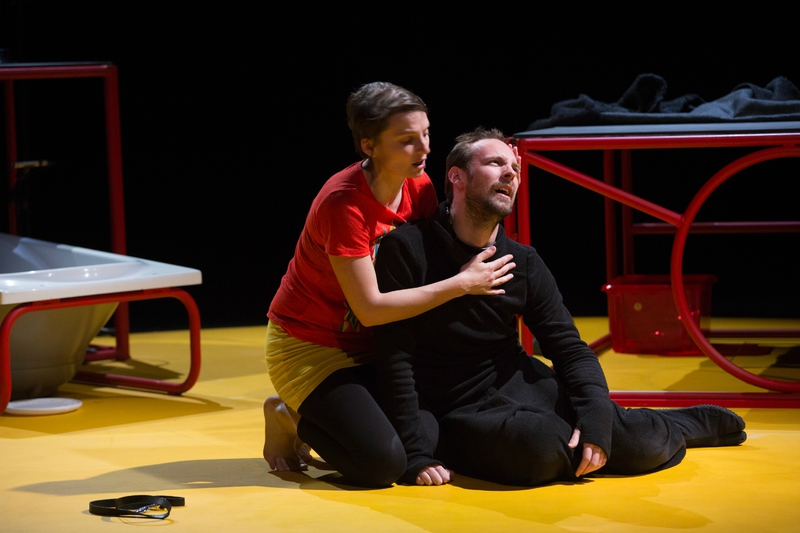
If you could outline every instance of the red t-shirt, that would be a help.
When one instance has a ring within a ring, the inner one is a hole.
[[[381,238],[400,224],[428,216],[433,213],[438,204],[435,190],[427,174],[404,180],[401,205],[395,213],[377,202],[367,183],[361,167],[361,162],[357,162],[331,177],[322,188],[313,202],[292,258],[268,312],[268,317],[296,339],[343,350],[373,351],[372,329],[362,326],[349,308],[331,265],[328,256],[359,257],[369,256],[375,260]]]

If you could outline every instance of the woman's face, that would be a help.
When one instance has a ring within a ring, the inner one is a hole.
[[[429,143],[429,121],[426,113],[421,111],[412,111],[393,114],[389,118],[387,126],[374,141],[362,140],[362,148],[366,154],[370,156],[375,173],[379,176],[384,173],[403,178],[409,177],[414,178],[421,176],[425,170],[427,156],[430,152]]]

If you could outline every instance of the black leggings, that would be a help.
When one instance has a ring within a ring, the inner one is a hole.
[[[297,429],[299,438],[310,446],[331,466],[342,474],[341,482],[362,487],[386,487],[395,482],[406,470],[406,455],[399,437],[368,389],[368,384],[376,383],[372,364],[337,370],[327,378],[303,401],[298,410],[301,417]]]

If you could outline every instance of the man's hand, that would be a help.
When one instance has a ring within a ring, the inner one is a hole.
[[[583,443],[583,450],[582,459],[575,473],[576,477],[580,477],[602,468],[606,463],[607,457],[604,451],[599,447],[590,443]],[[580,442],[580,430],[575,428],[568,445],[571,449],[575,449]]]
[[[417,485],[440,485],[448,483],[451,479],[453,475],[453,472],[440,465],[431,465],[424,468],[418,475],[416,481]]]

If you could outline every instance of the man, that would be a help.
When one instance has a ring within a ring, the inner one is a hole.
[[[381,402],[407,450],[408,468],[398,482],[431,485],[449,482],[452,469],[469,476],[504,484],[534,486],[560,480],[573,480],[593,472],[612,474],[640,474],[674,466],[684,458],[686,447],[742,444],[746,438],[743,419],[731,411],[713,405],[674,410],[623,409],[610,400],[607,384],[596,356],[580,338],[551,274],[534,249],[508,239],[499,223],[511,212],[519,181],[519,157],[499,131],[479,129],[459,137],[447,160],[446,185],[447,198],[431,218],[399,228],[384,238],[375,266],[382,292],[424,285],[449,277],[481,250],[494,244],[497,256],[513,253],[513,278],[504,285],[505,295],[464,297],[450,302],[417,317],[376,328]],[[519,343],[515,317],[522,316],[553,368],[528,355]]]

